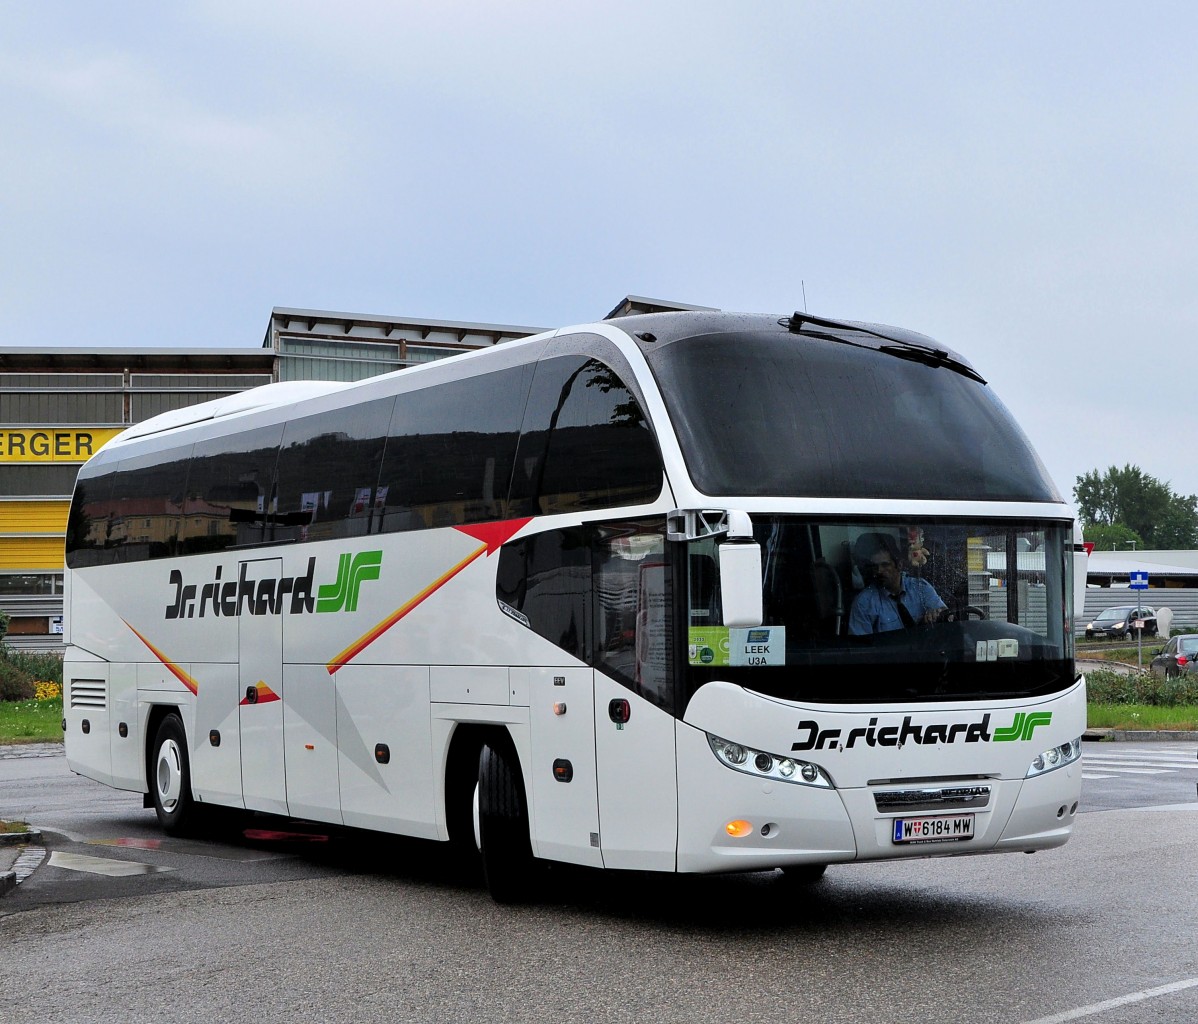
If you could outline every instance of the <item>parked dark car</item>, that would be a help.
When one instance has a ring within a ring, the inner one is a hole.
[[[1188,675],[1198,656],[1198,635],[1180,635],[1170,639],[1168,643],[1153,659],[1150,665],[1151,675],[1162,678],[1173,678],[1183,675]]]
[[[1157,635],[1157,622],[1155,609],[1150,607],[1118,606],[1104,610],[1085,626],[1085,638],[1131,639],[1136,635],[1135,622],[1143,621],[1142,631],[1144,636],[1152,637]]]

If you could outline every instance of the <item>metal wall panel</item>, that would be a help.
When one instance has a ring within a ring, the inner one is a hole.
[[[70,501],[61,500],[35,501],[0,501],[0,535],[19,533],[39,533],[63,535],[65,531]]]
[[[38,570],[61,571],[64,566],[64,541],[62,536],[28,538],[30,537],[6,538],[0,546],[0,570],[20,570],[29,569]]]

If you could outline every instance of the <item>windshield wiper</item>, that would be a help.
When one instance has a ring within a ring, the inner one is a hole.
[[[796,311],[786,324],[792,333],[859,347],[865,347],[897,357],[935,367],[942,367],[986,385],[986,380],[972,367],[945,350],[903,339],[859,324],[816,317]],[[828,329],[850,331],[871,336],[888,343],[877,347],[860,345],[849,338],[806,329],[807,324]]]
[[[929,366],[946,368],[983,384],[986,380],[969,365],[954,357],[947,351],[926,346],[921,346],[906,342],[902,342],[896,345],[882,345],[879,350],[893,356],[921,363]]]

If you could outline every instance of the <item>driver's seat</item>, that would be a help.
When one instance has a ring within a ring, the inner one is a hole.
[[[817,559],[811,564],[809,572],[812,592],[817,617],[822,626],[821,631],[827,631],[833,636],[839,636],[844,613],[843,592],[840,579],[833,567],[823,559]]]

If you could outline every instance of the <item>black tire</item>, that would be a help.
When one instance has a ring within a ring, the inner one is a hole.
[[[529,823],[525,791],[516,753],[509,743],[488,741],[481,750],[479,761],[478,792],[478,817],[480,852],[486,884],[493,899],[500,904],[524,903],[530,899],[536,882],[536,863],[531,851]]]
[[[472,742],[468,747],[451,749],[451,758],[445,782],[447,824],[449,833],[448,850],[457,870],[477,873],[481,868],[475,821],[475,800],[478,787],[481,746],[480,742]]]
[[[810,885],[818,882],[823,878],[827,868],[827,864],[805,864],[786,867],[782,869],[784,879],[786,883],[794,885]]]
[[[181,720],[177,714],[171,713],[164,718],[158,728],[150,752],[148,783],[160,826],[168,835],[184,835],[192,828],[197,817],[197,810],[192,797],[189,760],[185,731]]]

